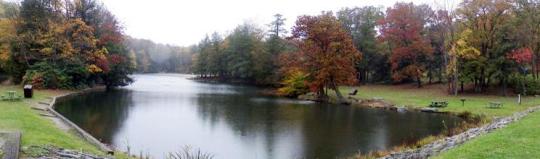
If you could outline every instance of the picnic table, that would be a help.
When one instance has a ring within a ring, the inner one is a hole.
[[[488,108],[502,108],[503,106],[504,105],[500,102],[489,102]]]
[[[0,98],[4,101],[16,101],[22,99],[22,97],[17,95],[16,96],[16,91],[7,91],[6,94],[1,96]]]
[[[428,106],[431,107],[437,107],[441,108],[446,107],[448,106],[448,102],[446,101],[432,101],[430,105]]]

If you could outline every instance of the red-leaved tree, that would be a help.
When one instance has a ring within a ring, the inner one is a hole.
[[[525,65],[531,63],[533,58],[533,54],[531,49],[529,48],[520,48],[515,50],[513,50],[509,55],[508,53],[507,58],[515,62],[520,65]]]
[[[361,53],[356,50],[353,44],[352,39],[348,33],[342,28],[340,22],[336,19],[331,12],[324,12],[320,15],[316,16],[300,16],[293,27],[291,40],[296,41],[299,49],[298,52],[294,53],[296,67],[301,69],[301,71],[308,74],[308,84],[311,90],[318,93],[319,100],[327,100],[327,94],[325,87],[334,90],[340,102],[343,102],[343,98],[338,88],[339,85],[352,84],[356,83],[356,73],[355,64],[361,57]]]
[[[380,39],[388,42],[392,51],[392,54],[390,59],[392,70],[392,76],[394,80],[398,82],[407,79],[417,80],[418,87],[421,87],[421,79],[425,71],[425,64],[432,55],[433,50],[429,42],[422,34],[424,27],[425,20],[424,20],[420,9],[412,3],[396,3],[393,7],[388,9],[386,17],[379,21],[381,32]]]

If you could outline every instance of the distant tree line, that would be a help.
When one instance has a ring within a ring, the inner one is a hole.
[[[277,14],[274,21],[269,25],[270,30],[267,33],[255,25],[247,23],[237,27],[228,35],[224,37],[218,33],[214,33],[210,36],[206,36],[196,47],[196,53],[193,59],[193,72],[204,78],[210,77],[225,80],[241,80],[245,82],[254,82],[260,84],[272,84],[280,80],[280,75],[278,71],[279,67],[278,58],[280,53],[289,51],[294,49],[293,45],[288,44],[284,38],[286,34],[286,29],[284,29],[284,19],[281,15]]]
[[[186,47],[181,47],[172,45],[158,44],[150,40],[132,38],[127,36],[126,40],[125,45],[129,51],[129,57],[133,59],[132,64],[135,68],[135,72],[140,73],[156,73],[160,72],[179,73],[191,73],[192,57],[195,51],[194,46]]]
[[[124,37],[123,30],[116,18],[100,3],[93,0],[24,0],[19,3],[15,3],[0,1],[0,67],[3,72],[9,74],[15,83],[31,84],[38,88],[59,88],[74,89],[90,87],[96,84],[103,84],[108,87],[125,86],[133,81],[127,76],[134,71],[128,51],[124,45]]]
[[[414,83],[419,87],[426,83],[447,83],[449,93],[455,94],[468,90],[479,93],[486,92],[490,88],[498,88],[503,96],[511,87],[516,93],[529,94],[540,93],[539,71],[538,66],[540,51],[540,0],[465,0],[455,8],[441,7],[434,9],[428,5],[418,5],[411,3],[398,3],[386,9],[371,6],[341,9],[337,13],[325,12],[317,16],[300,16],[292,30],[291,34],[287,34],[282,16],[278,14],[266,31],[252,24],[242,24],[226,35],[215,33],[203,39],[195,49],[192,71],[203,78],[251,81],[260,84],[278,85],[285,94],[300,94],[311,90],[323,98],[327,90],[337,90],[336,86],[359,83]],[[440,6],[452,6],[444,4]]]

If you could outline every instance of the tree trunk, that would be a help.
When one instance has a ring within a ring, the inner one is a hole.
[[[428,83],[431,84],[432,84],[433,72],[431,68],[428,72]]]
[[[326,102],[327,100],[327,96],[325,92],[324,87],[320,87],[317,93],[318,98],[317,96],[318,101],[322,102]]]
[[[456,97],[458,94],[457,81],[458,83],[458,75],[456,70],[456,74],[455,72],[453,76],[453,82],[452,80],[453,84],[454,88],[453,86],[453,92]]]
[[[461,93],[465,92],[464,91],[464,81],[460,81]]]
[[[442,67],[439,68],[438,79],[438,83],[442,83],[443,75],[444,70],[443,69]]]
[[[339,90],[335,82],[333,81],[331,81],[331,88],[332,86],[331,90],[332,89],[335,91],[337,98],[338,103],[343,104],[348,104],[343,97],[343,96]]]
[[[522,87],[523,91],[522,93],[525,97],[526,95],[526,84],[525,86],[526,79],[526,75],[523,75],[523,79],[521,83],[522,83]]]
[[[503,96],[507,96],[507,82],[505,78],[503,78],[502,81]]]
[[[417,76],[417,81],[416,79],[417,83],[417,87],[420,88],[422,87],[421,77],[419,76]]]
[[[538,74],[537,70],[536,63],[537,56],[534,54],[533,53],[532,66],[532,71],[534,79],[538,79]]]

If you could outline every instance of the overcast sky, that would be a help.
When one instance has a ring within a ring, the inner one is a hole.
[[[105,4],[107,8],[113,12],[122,23],[125,28],[125,33],[133,37],[148,39],[161,43],[171,44],[185,46],[198,43],[205,35],[216,31],[222,33],[226,33],[235,28],[236,26],[245,22],[251,22],[263,27],[272,20],[274,14],[279,13],[283,15],[287,18],[287,28],[289,30],[298,15],[315,15],[321,12],[330,10],[335,11],[345,7],[364,6],[370,5],[387,7],[392,5],[396,2],[413,2],[417,4],[425,3],[434,6],[440,6],[441,0],[102,0]]]

